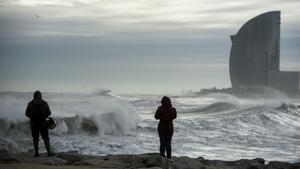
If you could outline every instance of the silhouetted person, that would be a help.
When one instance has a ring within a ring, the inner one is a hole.
[[[54,155],[51,150],[50,148],[50,144],[48,132],[48,127],[46,123],[46,118],[51,115],[51,112],[47,102],[42,99],[42,95],[40,91],[35,91],[33,96],[33,100],[29,102],[26,111],[26,116],[30,118],[31,131],[33,139],[35,154],[34,156],[37,157],[39,156],[39,135],[40,133],[44,141],[46,149],[48,153],[48,156],[52,156]]]
[[[170,98],[166,96],[164,96],[161,101],[161,106],[159,106],[156,112],[154,118],[160,120],[158,126],[158,132],[160,140],[160,155],[163,157],[165,157],[165,150],[167,153],[167,158],[171,159],[171,142],[173,134],[173,122],[172,122],[177,116],[177,112],[175,108],[173,107],[172,106]]]

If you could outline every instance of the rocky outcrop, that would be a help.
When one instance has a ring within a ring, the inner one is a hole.
[[[8,166],[14,164],[14,165],[19,164],[21,165],[25,163],[32,164],[36,164],[56,166],[93,166],[102,169],[102,168],[125,169],[300,169],[300,163],[290,163],[286,162],[272,161],[265,165],[265,160],[260,158],[252,159],[243,159],[235,161],[208,160],[201,157],[197,158],[181,157],[174,157],[171,161],[165,158],[160,157],[157,153],[125,155],[90,156],[88,155],[83,155],[76,152],[71,152],[59,153],[52,157],[48,157],[44,154],[37,158],[32,156],[32,154],[26,153],[11,154],[3,149],[0,153],[0,162],[2,166],[4,165]]]

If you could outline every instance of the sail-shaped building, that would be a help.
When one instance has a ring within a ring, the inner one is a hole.
[[[270,87],[289,93],[300,92],[300,72],[294,72],[280,71],[279,67],[280,57],[280,11],[272,11],[260,15],[250,20],[241,27],[237,34],[231,36],[232,44],[229,67],[230,67],[230,76],[233,90],[237,92],[238,91],[251,88]]]

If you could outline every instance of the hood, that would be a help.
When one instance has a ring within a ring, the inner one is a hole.
[[[172,106],[171,99],[169,98],[170,97],[164,96],[161,101],[162,107],[167,108],[171,108]]]

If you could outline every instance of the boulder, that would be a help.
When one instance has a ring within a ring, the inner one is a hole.
[[[261,164],[265,164],[265,160],[262,158],[256,158],[251,161],[254,161]]]
[[[267,165],[267,169],[292,169],[293,167],[293,165],[287,162],[273,161],[272,161]],[[300,168],[295,168],[298,169]]]
[[[178,169],[199,169],[203,168],[204,169],[205,167],[204,163],[203,165],[203,160],[201,159],[195,159],[187,157],[174,157],[173,159],[173,163],[170,163],[171,168]]]
[[[77,162],[82,161],[82,156],[80,154],[74,153],[60,153],[56,154],[56,158],[57,157],[61,159],[65,160],[69,163],[67,164],[71,164]]]
[[[146,165],[144,166],[148,168],[153,167],[160,167],[164,168],[165,167],[165,163],[166,163],[164,159],[160,156],[149,156],[148,158],[144,159],[142,163]]]
[[[130,169],[171,169],[169,168],[176,169],[300,169],[300,163],[292,163],[276,161],[272,161],[265,165],[265,160],[261,158],[252,159],[252,160],[247,159],[243,159],[235,161],[207,160],[202,157],[195,158],[185,157],[173,157],[171,162],[169,159],[161,157],[158,153],[123,155],[92,156],[79,154],[78,152],[71,152],[59,153],[53,157],[49,157],[44,152],[39,158],[33,157],[33,153],[25,153],[11,154],[5,150],[0,150],[0,163],[5,164],[18,162],[23,163],[54,165],[70,165],[94,166],[98,168],[125,169],[125,168]]]
[[[29,153],[19,153],[15,156],[21,161],[19,162],[26,163],[40,164],[53,165],[65,165],[69,163],[65,160],[55,156],[51,157],[49,157],[45,154],[40,154],[40,157],[33,157],[33,155]]]
[[[0,150],[0,162],[3,163],[11,163],[20,162],[20,160],[16,157],[12,155],[6,150]]]
[[[87,159],[83,161],[83,163],[88,165],[95,166],[102,168],[128,168],[129,165],[128,164],[117,161],[111,160],[106,160],[94,158],[95,159]]]
[[[150,156],[142,154],[140,155],[109,155],[105,157],[105,160],[110,161],[108,160],[115,161],[120,161],[122,162],[130,165],[134,168],[140,168],[145,167],[145,164],[143,164],[143,161]]]

